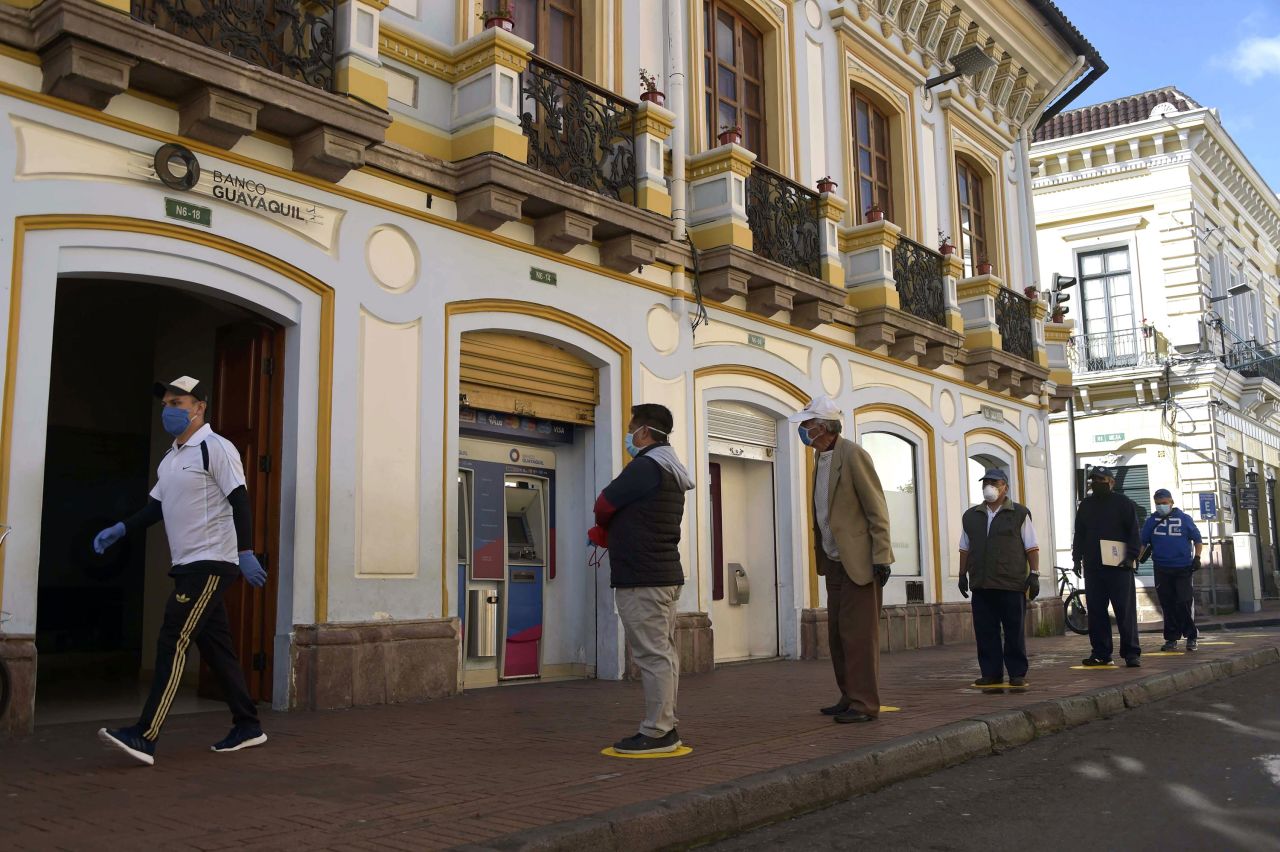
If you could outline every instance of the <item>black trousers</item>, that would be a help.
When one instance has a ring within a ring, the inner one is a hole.
[[[1108,607],[1114,610],[1120,637],[1120,656],[1126,660],[1140,656],[1137,622],[1137,610],[1134,574],[1131,570],[1116,568],[1090,568],[1086,566],[1084,570],[1085,594],[1090,638],[1093,658],[1110,661],[1113,656],[1113,645],[1111,619]]]
[[[1198,631],[1194,622],[1192,607],[1193,595],[1192,578],[1190,572],[1166,572],[1156,568],[1155,573],[1155,584],[1164,620],[1163,633],[1165,641],[1176,641],[1182,638],[1198,639]]]
[[[244,676],[235,652],[223,596],[225,588],[232,580],[210,572],[174,575],[174,589],[168,600],[158,641],[155,671],[151,692],[137,723],[144,737],[153,741],[157,739],[180,685],[190,644],[195,641],[202,657],[217,677],[237,725],[258,726],[256,707],[248,692]]]
[[[971,608],[980,669],[984,678],[1003,678],[1006,668],[1010,677],[1025,677],[1028,670],[1025,634],[1026,597],[1023,591],[989,589],[971,589]]]

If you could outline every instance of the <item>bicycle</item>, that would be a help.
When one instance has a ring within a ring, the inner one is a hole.
[[[9,670],[4,658],[0,655],[0,720],[5,716],[11,699],[11,678]],[[0,546],[2,546],[12,530],[8,525],[0,524]],[[0,610],[0,628],[8,618],[8,614]],[[3,638],[3,630],[0,629],[0,638]]]
[[[1072,580],[1070,574],[1074,573],[1077,578],[1081,578],[1081,572],[1073,566],[1070,572],[1066,568],[1060,567],[1055,568],[1059,574],[1058,595],[1063,601],[1066,627],[1074,633],[1084,635],[1088,634],[1088,624],[1084,593]]]

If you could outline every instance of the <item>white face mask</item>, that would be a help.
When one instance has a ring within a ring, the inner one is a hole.
[[[982,493],[985,501],[991,503],[995,502],[999,497],[999,488],[994,485],[988,484],[983,487]]]

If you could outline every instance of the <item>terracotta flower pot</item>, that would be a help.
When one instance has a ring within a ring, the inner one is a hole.
[[[980,275],[990,275],[992,272],[992,264],[988,262],[980,262],[977,266],[977,273]]]
[[[740,144],[741,140],[741,132],[734,130],[723,131],[718,134],[718,139],[721,145],[730,144]]]
[[[665,102],[665,94],[662,92],[654,90],[641,92],[640,99],[642,101],[653,103],[658,106],[664,106]]]
[[[948,242],[943,242],[939,248],[940,253],[945,256],[949,256],[954,254],[956,250],[956,247]]]
[[[882,221],[884,218],[883,210],[876,205],[874,205],[865,211],[865,218],[867,222],[875,222]]]
[[[838,186],[838,184],[831,180],[819,180],[817,183],[817,187],[820,193],[833,193]]]
[[[485,29],[494,28],[500,28],[509,32],[513,31],[514,25],[513,19],[509,17],[499,16],[493,16],[485,19],[484,24]]]

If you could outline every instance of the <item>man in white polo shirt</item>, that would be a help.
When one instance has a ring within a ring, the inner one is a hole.
[[[138,536],[156,522],[164,520],[171,557],[174,589],[167,603],[157,646],[155,674],[151,692],[136,726],[98,731],[101,741],[150,766],[154,763],[155,744],[182,679],[187,652],[193,640],[220,683],[233,716],[233,729],[211,750],[224,753],[258,745],[266,741],[233,646],[223,593],[239,573],[252,585],[262,587],[268,578],[252,550],[252,515],[240,455],[232,443],[213,432],[205,420],[208,399],[202,382],[185,375],[166,384],[156,383],[153,393],[162,400],[162,427],[176,439],[158,466],[157,482],[146,507],[128,519],[100,532],[93,541],[99,555],[126,536]]]

